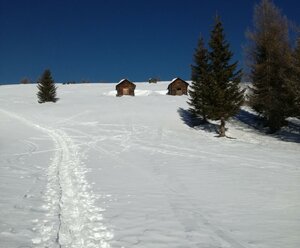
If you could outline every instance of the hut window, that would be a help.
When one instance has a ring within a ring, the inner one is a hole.
[[[181,88],[177,88],[176,96],[177,95],[182,95],[183,93]]]
[[[129,95],[129,89],[127,88],[123,88],[123,95]]]

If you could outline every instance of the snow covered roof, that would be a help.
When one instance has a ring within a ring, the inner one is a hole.
[[[188,85],[190,84],[184,80],[181,80],[183,79],[176,77],[178,78],[174,78],[169,85],[169,86],[177,80],[179,80]]]
[[[173,78],[171,82],[172,83],[178,79],[181,79],[177,77],[175,78]]]
[[[130,81],[128,79],[124,78],[125,79],[121,79],[118,83],[118,84],[126,80]]]
[[[176,80],[180,80],[188,84],[188,82],[184,80],[180,79],[182,78],[177,77],[177,78],[172,79],[171,83],[175,82]]]
[[[134,83],[127,79],[123,79],[122,80],[121,79],[117,85],[116,84],[116,89],[117,91],[120,86],[121,88],[121,85],[126,84],[131,85],[131,88],[132,86],[134,90],[136,86]]]

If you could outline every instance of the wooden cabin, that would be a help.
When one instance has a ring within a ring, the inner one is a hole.
[[[183,80],[179,78],[176,78],[172,80],[172,81],[168,86],[168,95],[187,95],[187,91],[188,87],[189,84]]]
[[[121,96],[126,95],[135,96],[134,91],[136,87],[136,85],[130,81],[126,79],[122,79],[116,86],[117,94],[116,96]]]

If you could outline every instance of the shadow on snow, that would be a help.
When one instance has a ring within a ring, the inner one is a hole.
[[[190,113],[190,111],[182,108],[179,108],[177,111],[182,121],[188,126],[195,129],[199,129],[203,130],[207,132],[218,134],[219,125],[207,122],[208,121],[204,121],[201,117],[198,117]]]
[[[287,125],[283,127],[279,131],[274,134],[268,134],[268,129],[264,125],[264,119],[257,115],[253,113],[247,111],[242,108],[237,115],[232,119],[243,124],[257,132],[264,135],[268,135],[275,138],[288,142],[300,143],[300,124],[291,122],[292,121],[287,121]],[[182,121],[188,126],[195,129],[199,129],[203,130],[207,132],[218,134],[219,125],[207,122],[205,122],[202,118],[195,116],[185,109],[179,108],[177,111]]]
[[[262,134],[265,134],[283,141],[289,142],[300,143],[300,124],[291,122],[292,121],[287,121],[287,124],[281,128],[282,129],[273,134],[268,134],[268,129],[264,124],[265,122],[263,118],[253,113],[247,111],[243,109],[241,109],[238,114],[234,117],[234,119],[243,123]]]

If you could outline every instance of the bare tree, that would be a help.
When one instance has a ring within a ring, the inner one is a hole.
[[[31,80],[25,77],[26,78],[22,78],[20,81],[20,84],[30,84],[31,82]]]
[[[293,101],[291,84],[292,66],[292,52],[289,39],[289,27],[287,18],[281,14],[281,12],[274,4],[271,0],[261,0],[261,2],[254,7],[254,18],[252,30],[248,31],[247,35],[249,42],[246,48],[248,59],[248,64],[250,67],[250,78],[253,84],[252,93],[250,96],[250,105],[266,119],[266,125],[270,128],[270,132],[276,132],[284,123],[285,119],[291,112],[291,106]]]

